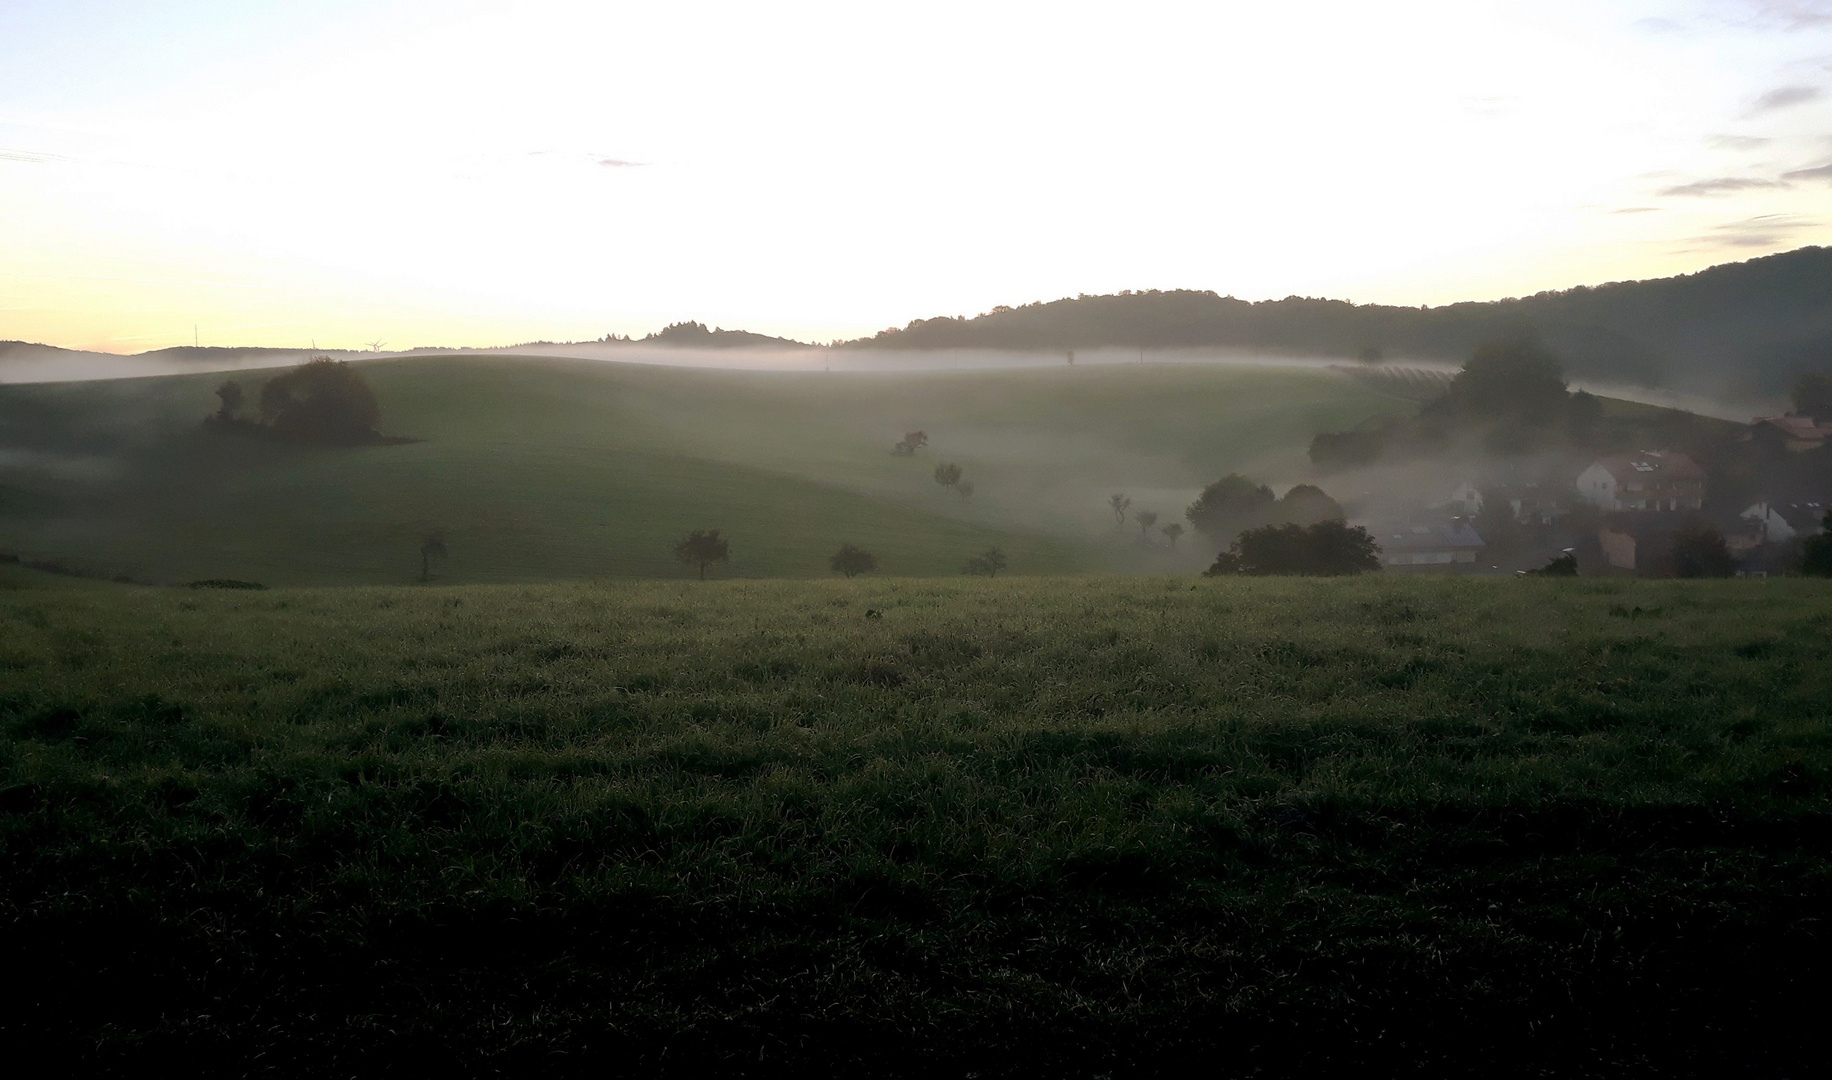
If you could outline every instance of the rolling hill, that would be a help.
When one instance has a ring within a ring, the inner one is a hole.
[[[362,365],[383,406],[383,430],[422,440],[398,447],[308,448],[211,433],[200,427],[222,374],[0,387],[0,549],[154,583],[230,577],[276,584],[392,583],[418,575],[420,539],[440,529],[452,554],[436,571],[442,581],[506,582],[622,576],[683,576],[671,544],[692,527],[720,527],[733,541],[725,576],[824,576],[827,555],[847,540],[872,550],[890,575],[956,574],[967,555],[998,545],[1018,574],[1121,568],[1191,568],[1213,552],[1144,548],[1117,531],[1105,495],[1123,489],[1170,521],[1203,483],[1243,466],[1273,478],[1301,471],[1310,436],[1413,404],[1319,369],[1159,366],[932,373],[742,373],[533,358],[445,356],[369,362]],[[964,499],[935,484],[931,473],[942,460],[960,464],[977,492]],[[915,428],[928,431],[932,446],[914,459],[891,456],[890,445]]]

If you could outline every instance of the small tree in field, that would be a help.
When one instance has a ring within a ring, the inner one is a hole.
[[[969,498],[974,494],[975,488],[971,482],[967,481],[961,481],[953,487],[957,494],[964,498]]]
[[[1736,557],[1731,554],[1721,533],[1710,525],[1695,525],[1681,528],[1674,533],[1672,540],[1673,569],[1676,576],[1684,578],[1707,577],[1731,577],[1736,569]]]
[[[1116,524],[1123,525],[1128,510],[1131,505],[1131,499],[1123,494],[1117,493],[1111,496],[1108,504],[1116,515]]]
[[[216,417],[221,421],[230,421],[234,419],[234,414],[244,401],[244,392],[240,384],[232,380],[227,380],[214,393],[222,402]]]
[[[830,559],[830,568],[850,579],[858,574],[878,570],[878,562],[872,554],[851,543],[845,543]]]
[[[1166,536],[1172,549],[1176,549],[1178,540],[1185,530],[1184,526],[1180,523],[1173,521],[1160,527],[1160,531]]]
[[[720,530],[695,529],[674,547],[676,557],[683,563],[697,566],[701,580],[705,579],[707,566],[712,562],[728,562],[729,552],[728,541],[720,536]]]
[[[963,476],[963,470],[958,464],[950,463],[944,463],[937,466],[934,472],[934,478],[937,483],[946,488],[952,488],[960,482]]]
[[[448,552],[441,532],[435,530],[425,536],[420,547],[420,553],[422,560],[422,569],[421,582],[430,580],[430,564],[433,559],[446,559]]]
[[[1141,510],[1133,515],[1135,523],[1141,529],[1141,542],[1148,542],[1150,531],[1157,522],[1158,515],[1155,511]]]
[[[1008,566],[1006,558],[998,548],[994,547],[967,560],[962,572],[969,574],[993,577]]]
[[[925,432],[919,430],[906,433],[901,441],[896,444],[892,451],[894,456],[914,456],[917,451],[925,447],[929,443]]]

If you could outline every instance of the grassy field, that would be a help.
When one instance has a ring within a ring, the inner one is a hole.
[[[452,557],[437,570],[448,583],[684,575],[670,545],[691,527],[720,527],[733,541],[728,577],[823,576],[827,557],[845,541],[871,549],[889,574],[956,574],[967,557],[997,545],[1021,574],[1204,565],[1213,551],[1145,551],[1115,530],[1105,496],[1121,489],[1173,520],[1201,485],[1237,467],[1296,474],[1311,435],[1412,406],[1344,378],[1313,370],[1162,366],[893,374],[698,371],[563,360],[444,358],[379,362],[363,366],[383,406],[383,430],[425,440],[405,446],[300,448],[209,434],[199,428],[221,376],[178,376],[113,382],[0,387],[0,550],[159,583],[233,577],[275,584],[386,584],[417,577],[419,540],[431,529],[444,529]],[[938,487],[931,475],[938,460],[959,462],[978,491],[966,500]],[[888,453],[906,430],[928,430],[933,447],[914,460]]]
[[[1240,1075],[1799,1076],[1816,1067],[1832,905],[1831,586],[1809,581],[1201,580],[1170,576],[544,585],[217,592],[86,585],[31,589],[40,576],[13,568],[0,591],[0,986],[0,1042],[73,1054],[87,1068],[133,1072],[174,1057],[208,1073],[689,1074],[1060,1076]]]

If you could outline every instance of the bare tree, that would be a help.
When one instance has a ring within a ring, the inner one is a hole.
[[[872,554],[849,542],[844,544],[830,559],[830,568],[850,579],[860,573],[871,572],[878,569],[878,562]]]
[[[1185,530],[1184,526],[1180,522],[1173,521],[1160,527],[1160,531],[1166,536],[1172,549],[1176,549],[1178,540]]]
[[[728,541],[720,536],[720,530],[714,529],[710,530],[694,529],[674,547],[677,559],[689,565],[697,565],[700,579],[705,580],[707,567],[711,562],[728,562],[729,550]]]
[[[1110,497],[1109,502],[1111,509],[1115,512],[1117,524],[1123,525],[1127,511],[1131,505],[1131,499],[1123,494],[1116,493]]]
[[[1148,535],[1150,530],[1155,524],[1159,516],[1155,511],[1145,510],[1134,513],[1134,520],[1141,530],[1141,541],[1148,541]]]
[[[449,555],[441,531],[435,530],[425,536],[420,547],[422,562],[421,582],[430,580],[430,562],[434,559],[444,559]]]
[[[968,574],[993,577],[1007,566],[1006,556],[997,548],[993,547],[982,553],[967,560],[962,571]]]

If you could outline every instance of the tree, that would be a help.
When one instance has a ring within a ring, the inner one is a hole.
[[[963,498],[969,498],[974,494],[975,488],[972,482],[963,480],[954,486],[954,490]]]
[[[1134,521],[1141,529],[1141,542],[1147,541],[1149,531],[1155,524],[1159,516],[1155,511],[1145,510],[1134,513]]]
[[[1172,521],[1160,527],[1160,531],[1166,536],[1172,549],[1176,549],[1178,540],[1185,530],[1184,526],[1178,522]]]
[[[1542,568],[1527,571],[1528,574],[1558,577],[1574,577],[1579,575],[1578,565],[1575,553],[1571,551],[1566,552],[1553,558]]]
[[[1832,379],[1822,373],[1804,372],[1796,376],[1791,387],[1791,395],[1795,412],[1809,416],[1820,422],[1832,420]]]
[[[1227,540],[1245,529],[1260,523],[1266,513],[1277,501],[1271,489],[1238,474],[1230,474],[1204,488],[1197,499],[1186,509],[1185,516],[1197,533],[1213,538]]]
[[[1278,501],[1275,515],[1284,522],[1306,525],[1328,520],[1342,520],[1346,516],[1341,505],[1315,485],[1299,484],[1293,487]]]
[[[220,385],[214,393],[222,402],[216,418],[225,422],[234,420],[234,414],[244,401],[244,391],[240,384],[231,379]]]
[[[718,529],[705,530],[697,528],[675,546],[675,555],[682,563],[698,566],[700,580],[705,580],[707,566],[712,562],[728,562],[729,550],[728,541],[722,538]]]
[[[422,560],[422,569],[421,582],[430,580],[430,561],[435,558],[442,559],[447,558],[448,552],[441,532],[436,530],[426,535],[420,547],[420,553]]]
[[[1683,526],[1673,534],[1671,542],[1671,560],[1675,576],[1683,578],[1712,577],[1731,577],[1735,572],[1737,561],[1728,549],[1723,536],[1716,528],[1701,524]]]
[[[1379,569],[1378,548],[1372,536],[1364,528],[1339,521],[1326,521],[1307,526],[1292,524],[1262,526],[1242,532],[1229,550],[1221,553],[1206,575],[1219,576],[1227,574],[1346,576]]]
[[[306,364],[269,380],[261,390],[259,406],[263,417],[273,428],[306,441],[337,442],[365,441],[376,436],[375,428],[381,411],[372,390],[356,367],[323,356],[310,359]]]
[[[919,430],[906,433],[900,442],[895,445],[892,452],[894,456],[913,456],[919,450],[927,446],[928,438],[925,432]]]
[[[1448,409],[1475,418],[1511,420],[1542,425],[1554,419],[1567,403],[1567,386],[1560,362],[1529,334],[1479,346],[1453,380],[1435,409]]]
[[[936,482],[946,488],[952,488],[962,480],[963,470],[958,464],[944,463],[937,466],[934,472],[934,478]]]
[[[1822,521],[1822,530],[1819,534],[1803,538],[1800,572],[1811,576],[1832,577],[1832,509],[1828,509]]]
[[[872,554],[849,542],[844,544],[830,559],[830,568],[850,579],[858,574],[878,570],[878,562]]]
[[[1109,505],[1116,515],[1116,524],[1123,525],[1127,511],[1131,504],[1132,500],[1123,494],[1116,493],[1109,497]]]
[[[998,548],[992,547],[979,555],[969,558],[964,565],[963,573],[993,577],[1008,566],[1006,558]]]

